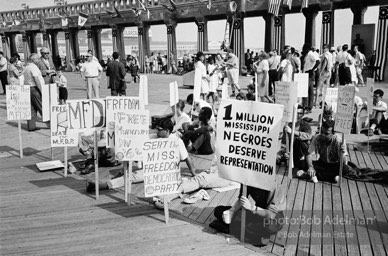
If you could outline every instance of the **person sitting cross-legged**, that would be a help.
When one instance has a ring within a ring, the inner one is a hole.
[[[339,135],[334,133],[334,121],[331,120],[323,121],[320,133],[313,137],[306,156],[305,168],[300,168],[297,174],[298,177],[303,178],[310,178],[312,182],[317,183],[319,180],[333,182],[337,183],[339,181],[340,159],[340,152],[344,153],[343,163],[343,172],[346,173],[348,169],[347,162],[347,157],[346,144]],[[318,154],[320,158],[316,161],[312,160],[314,154]]]
[[[370,137],[374,133],[378,135],[380,135],[383,133],[388,133],[388,120],[386,120],[384,115],[386,114],[387,110],[387,104],[381,100],[384,94],[384,92],[380,89],[378,89],[374,91],[373,98],[373,111],[370,117],[370,128],[368,134]]]
[[[194,121],[191,125],[185,124],[183,126],[184,131],[183,140],[188,147],[190,141],[192,143],[191,152],[200,154],[205,155],[209,155],[214,153],[214,149],[212,148],[211,141],[214,131],[214,127],[210,124],[210,120],[212,115],[212,109],[209,107],[204,107],[200,109],[198,120]]]
[[[171,119],[167,118],[161,118],[156,126],[157,132],[157,138],[168,138],[172,136],[177,136],[174,134],[172,134],[173,126]],[[179,151],[180,161],[185,161],[187,165],[189,170],[194,177],[196,173],[190,157],[188,154],[183,142],[180,138],[179,141]],[[109,189],[115,189],[124,186],[124,177],[122,176],[117,178],[116,178],[100,184],[99,187],[100,190]],[[133,167],[133,171],[130,175],[130,179],[132,183],[138,183],[144,181],[144,173],[143,169]],[[87,192],[93,192],[95,188],[95,184],[90,181],[87,185]]]

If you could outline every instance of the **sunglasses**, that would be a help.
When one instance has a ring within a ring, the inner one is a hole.
[[[49,54],[49,52],[44,52],[41,54]]]

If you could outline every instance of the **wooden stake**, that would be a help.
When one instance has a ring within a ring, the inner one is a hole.
[[[131,203],[131,199],[130,195],[131,193],[131,188],[132,180],[129,178],[131,173],[132,173],[132,166],[133,162],[132,161],[129,161],[125,162],[124,166],[126,166],[124,175],[125,193],[125,202],[127,202],[128,207]]]
[[[68,159],[67,152],[67,146],[65,146],[64,149],[64,177],[67,177],[68,163],[67,157]]]
[[[288,174],[288,178],[291,179],[292,179],[292,170],[294,166],[293,159],[293,149],[295,130],[297,115],[297,113],[298,103],[296,103],[293,108],[293,109],[292,128],[290,146],[289,144],[290,150],[289,159]]]
[[[22,142],[21,127],[21,122],[22,121],[18,120],[18,125],[19,141],[19,152],[20,158],[23,158],[23,149]]]
[[[240,240],[243,244],[245,240],[245,233],[246,217],[246,212],[245,208],[242,207],[241,218],[241,227]],[[244,185],[243,186],[242,196],[246,197],[247,193],[247,187],[248,186]]]
[[[164,211],[165,219],[165,223],[168,224],[169,220],[169,211],[168,204],[168,200],[167,196],[164,196]]]
[[[97,201],[99,198],[99,180],[98,163],[98,140],[97,131],[94,131],[94,152],[95,176],[95,195]]]
[[[340,163],[339,178],[339,187],[341,187],[342,181],[343,166],[343,162],[344,154],[342,150],[342,146],[341,148],[340,153]],[[344,143],[344,133],[342,133],[342,141],[341,145],[345,144]]]

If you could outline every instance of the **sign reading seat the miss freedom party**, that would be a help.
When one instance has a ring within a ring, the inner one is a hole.
[[[276,104],[272,104],[250,101],[240,101],[227,99],[222,101],[218,112],[216,152],[220,177],[247,185],[267,190],[272,190],[276,184],[276,157],[278,149],[279,133],[282,123],[284,106]]]

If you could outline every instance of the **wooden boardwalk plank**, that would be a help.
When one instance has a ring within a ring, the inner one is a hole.
[[[322,192],[323,185],[320,181],[319,183],[314,184],[314,198],[312,210],[313,210],[313,220],[314,220],[313,224],[311,228],[311,241],[310,254],[318,256],[322,255],[322,241],[323,209],[322,211],[323,203],[323,190]]]
[[[301,221],[300,234],[299,238],[298,245],[297,255],[309,255],[309,250],[311,246],[311,229],[312,225],[313,224],[308,221],[312,219],[313,200],[314,194],[313,188],[314,190],[314,183],[310,182],[307,182],[306,185],[305,197],[304,199],[303,210],[300,221]]]
[[[323,214],[322,218],[323,222],[322,229],[322,255],[326,256],[333,255],[334,255],[334,250],[333,252],[334,247],[333,238],[333,227],[331,223],[324,220],[327,220],[327,218],[331,219],[332,217],[332,197],[331,184],[324,182],[322,187],[323,191]]]
[[[290,227],[286,245],[284,255],[294,255],[296,254],[298,242],[300,234],[300,223],[301,215],[303,207],[304,197],[305,195],[306,181],[299,180],[298,184],[296,197],[293,208],[291,218]],[[291,221],[294,220],[296,221]]]
[[[333,233],[334,241],[334,251],[336,256],[344,255],[348,255],[347,251],[346,242],[346,236],[345,229],[344,225],[340,224],[337,224],[334,222],[335,218],[342,219],[344,218],[344,212],[343,214],[341,191],[340,187],[336,184],[332,184],[333,216],[332,214],[333,220],[333,225],[334,235]]]
[[[278,233],[275,240],[273,250],[272,248],[272,253],[276,254],[277,255],[283,255],[283,254],[287,240],[287,235],[289,232],[290,226],[289,222],[285,222],[282,228]],[[298,182],[299,182],[298,179],[292,179],[289,183],[287,194],[287,199],[286,210],[284,213],[285,219],[290,219],[292,215],[292,209],[293,209],[296,198]]]
[[[225,192],[223,198],[219,201],[217,206],[222,205],[227,206],[232,198],[235,192],[234,190],[230,190]],[[213,210],[206,221],[205,221],[204,225],[207,226],[214,220],[215,220],[214,213],[214,208]]]
[[[360,255],[359,245],[356,228],[355,224],[350,223],[344,225],[345,231],[345,236],[347,247],[348,255],[353,255],[355,256]],[[344,218],[347,219],[354,219],[354,214],[351,201],[351,196],[349,189],[348,181],[346,178],[341,185],[342,204],[344,213]]]
[[[219,203],[222,199],[224,197],[225,193],[223,193],[217,192],[216,196],[211,200],[207,208],[204,209],[204,210],[198,217],[195,221],[196,221],[199,223],[204,224],[209,217],[213,212],[215,207],[219,205]]]

